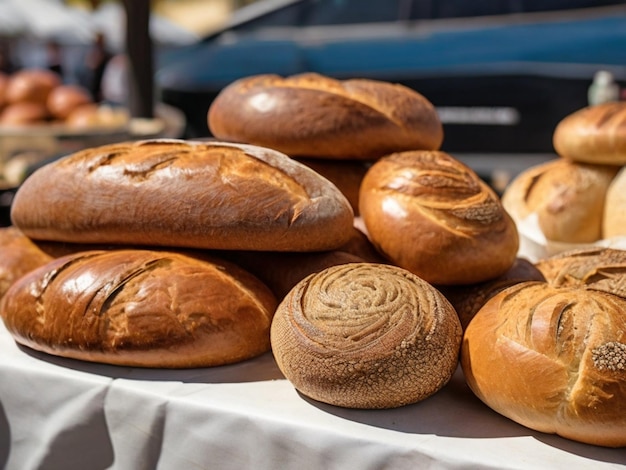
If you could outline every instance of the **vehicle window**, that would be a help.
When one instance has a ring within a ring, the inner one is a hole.
[[[521,0],[523,7],[523,11],[527,12],[550,11],[567,9],[586,8],[613,5],[622,4],[626,3],[624,0]]]
[[[398,19],[401,6],[404,6],[405,0],[382,0],[365,2],[362,0],[310,0],[306,5],[304,13],[304,24],[309,25],[328,25],[383,22],[392,22]]]
[[[294,4],[272,11],[266,14],[253,19],[253,20],[243,23],[232,28],[232,30],[240,32],[250,32],[269,27],[288,26],[297,26],[301,25],[304,5],[301,1]]]

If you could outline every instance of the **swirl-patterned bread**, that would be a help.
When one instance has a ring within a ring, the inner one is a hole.
[[[626,101],[599,104],[581,109],[567,116],[558,123],[553,134],[553,144],[556,151],[561,157],[581,162],[616,165],[626,165]]]
[[[197,142],[177,140],[155,140],[113,144],[83,150],[38,169],[21,185],[14,198],[11,211],[12,222],[30,238],[77,243],[93,243],[219,249],[283,251],[310,251],[335,249],[350,240],[354,218],[350,204],[337,187],[309,168],[276,151],[259,147],[215,142]]]
[[[461,332],[460,323],[452,306],[434,287],[400,267],[368,263],[356,263],[332,267],[307,277],[294,287],[278,307],[271,328],[271,345],[279,368],[298,391],[316,400],[337,406],[368,409],[393,408],[422,400],[438,391],[448,382],[457,366]]]
[[[424,96],[402,85],[366,79],[337,80],[314,73],[306,73],[285,78],[274,75],[260,75],[243,78],[225,87],[211,104],[207,117],[209,130],[217,139],[248,143],[272,148],[293,156],[350,159],[374,159],[391,152],[415,149],[439,149],[443,140],[443,128],[434,107]]]
[[[58,258],[23,276],[10,287],[0,303],[0,313],[7,329],[18,342],[33,349],[55,355],[88,361],[139,367],[180,368],[213,366],[241,361],[267,352],[270,347],[269,331],[277,300],[267,287],[255,277],[235,265],[216,259],[191,257],[180,253],[143,250],[112,250],[83,252]]]
[[[556,287],[543,282],[527,282],[510,287],[490,299],[474,317],[465,331],[461,356],[462,366],[468,385],[482,401],[497,412],[529,428],[590,444],[613,447],[626,446],[626,314],[626,300],[618,295],[580,287]]]
[[[519,243],[516,226],[501,204],[498,196],[474,171],[446,153],[437,151],[412,151],[393,154],[379,160],[371,166],[361,185],[359,206],[362,219],[372,242],[391,262],[416,274],[430,283],[444,285],[477,283],[495,278],[510,269],[516,259]]]

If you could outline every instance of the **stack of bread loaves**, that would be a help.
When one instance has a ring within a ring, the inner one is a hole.
[[[96,103],[88,91],[79,85],[62,83],[59,75],[47,69],[25,68],[11,74],[0,76],[0,125],[7,127],[41,125],[63,125],[70,129],[101,128],[119,128],[127,125],[129,119],[128,112],[119,108],[113,108]]]
[[[255,146],[212,142],[156,140],[114,144],[83,150],[40,168],[21,185],[14,198],[11,215],[15,228],[29,240],[77,247],[74,253],[58,257],[14,281],[2,298],[1,314],[6,326],[19,342],[42,351],[85,360],[146,367],[198,367],[228,363],[255,356],[270,349],[269,327],[277,304],[276,296],[263,282],[235,264],[204,250],[269,250],[297,252],[334,249],[351,241],[354,215],[347,200],[333,184],[305,166],[276,151]],[[104,244],[118,248],[99,249]]]
[[[533,259],[572,249],[577,246],[599,243],[605,246],[626,247],[626,172],[623,167],[626,163],[626,102],[613,102],[583,108],[565,117],[556,127],[553,137],[554,147],[558,155],[556,159],[526,170],[516,177],[505,191],[501,200],[505,207],[517,222],[523,241],[529,246],[523,249]]]

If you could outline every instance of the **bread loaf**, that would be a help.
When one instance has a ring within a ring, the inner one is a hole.
[[[10,75],[6,91],[6,99],[8,103],[16,103],[27,102],[36,103],[45,106],[49,94],[53,89],[61,84],[61,78],[55,73],[46,69],[31,68],[27,68],[18,71]]]
[[[602,226],[602,238],[608,238],[622,236],[626,236],[626,166],[623,166],[611,182],[607,190],[605,201]]]
[[[87,104],[92,103],[92,98],[87,90],[77,85],[68,84],[58,86],[53,89],[48,96],[46,103],[48,110],[53,117],[60,120],[64,120],[76,109],[80,106]]]
[[[446,153],[438,151],[413,151],[393,154],[382,158],[372,165],[361,184],[360,197],[360,213],[371,241],[385,257],[393,263],[414,273],[431,283],[444,285],[471,284],[495,278],[510,269],[516,259],[519,241],[515,224],[503,208],[497,195],[474,171]]]
[[[619,169],[611,165],[597,165],[581,163],[563,159],[555,159],[528,169],[519,174],[506,189],[502,196],[502,204],[517,222],[536,212],[539,227],[547,240],[571,243],[590,243],[602,238],[602,222],[607,188]]]
[[[626,300],[616,295],[578,287],[555,287],[543,282],[527,282],[510,287],[490,299],[476,314],[465,331],[461,357],[462,368],[469,386],[482,401],[497,412],[529,428],[594,445],[616,447],[626,445],[626,315]]]
[[[29,102],[20,102],[7,105],[0,113],[0,125],[7,126],[20,126],[45,123],[49,116],[49,114],[45,105],[39,103]]]
[[[439,149],[443,140],[443,128],[434,107],[424,96],[402,85],[366,79],[336,80],[313,72],[284,78],[274,75],[258,75],[241,79],[224,88],[210,106],[207,119],[210,131],[218,139],[248,143],[276,149],[291,156],[350,159],[374,159],[391,152],[416,149]]]
[[[394,266],[365,263],[356,263],[331,267],[309,276],[296,285],[279,305],[271,326],[271,345],[279,368],[296,389],[315,400],[338,406],[353,408],[392,408],[419,401],[435,393],[448,382],[457,366],[461,331],[459,321],[451,305],[434,287],[406,270]]]
[[[489,299],[508,287],[522,282],[531,281],[545,281],[543,274],[534,264],[523,258],[517,258],[511,268],[503,274],[494,279],[475,284],[465,285],[436,286],[451,303],[460,319],[461,325],[464,330],[475,315],[480,309]]]
[[[222,143],[169,140],[155,140],[113,144],[81,151],[40,168],[21,185],[14,198],[11,213],[12,222],[30,238],[77,243],[92,243],[201,248],[278,251],[302,251],[333,250],[349,240],[353,226],[353,212],[347,200],[333,184],[310,169],[278,152],[260,147]]]
[[[22,277],[11,286],[0,303],[0,313],[8,330],[18,342],[33,349],[60,356],[89,361],[137,367],[180,368],[213,366],[241,361],[264,353],[270,349],[269,328],[277,301],[268,288],[252,275],[230,263],[215,259],[202,259],[172,252],[155,252],[147,250],[85,251],[56,259]]]
[[[560,156],[577,161],[597,164],[626,165],[626,102],[621,101],[600,104],[583,108],[567,116],[557,124],[553,136],[553,144],[556,151]]]

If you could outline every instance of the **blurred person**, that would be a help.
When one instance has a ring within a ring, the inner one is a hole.
[[[58,74],[62,79],[64,75],[61,46],[57,41],[51,40],[46,44],[47,58],[47,68],[52,71]]]
[[[93,44],[90,50],[86,54],[84,66],[84,76],[82,80],[84,86],[89,90],[92,95],[93,99],[97,102],[102,100],[102,80],[105,68],[113,56],[106,44],[106,36],[102,33],[97,33]]]
[[[591,85],[588,90],[588,102],[591,106],[614,101],[618,101],[620,98],[620,87],[615,81],[612,73],[605,70],[598,70],[595,74]]]

